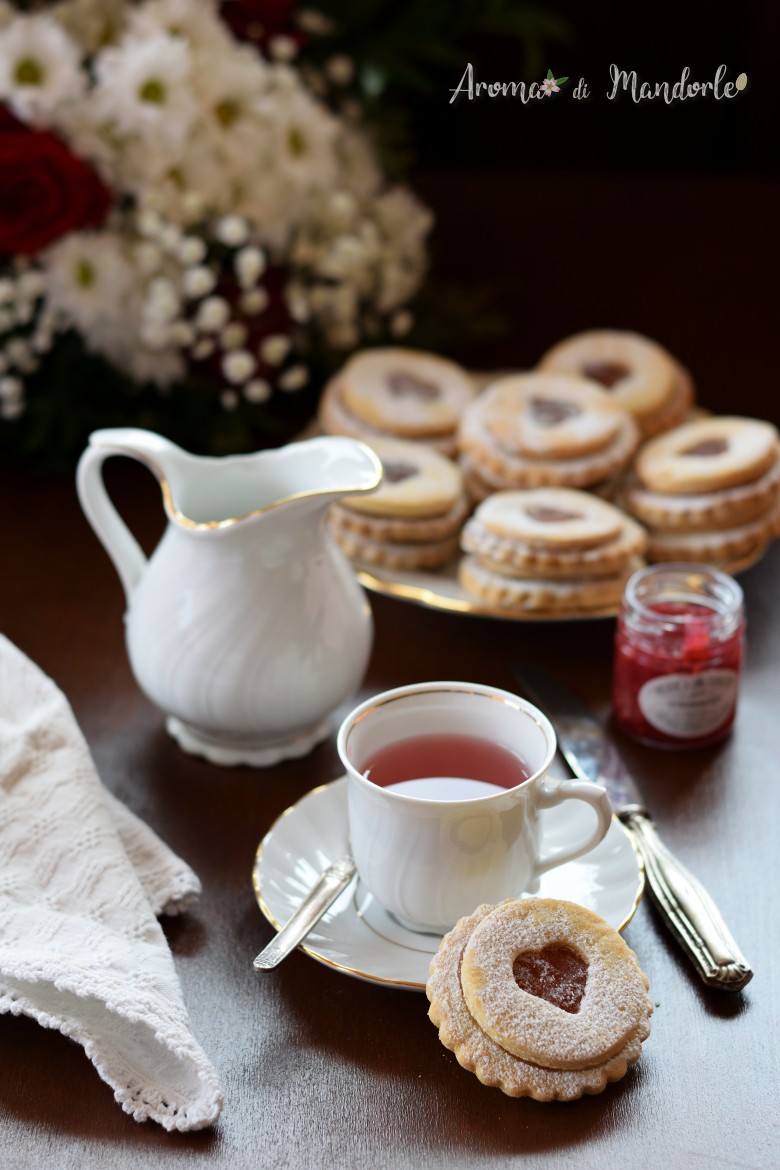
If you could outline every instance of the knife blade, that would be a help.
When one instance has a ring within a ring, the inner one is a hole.
[[[690,958],[703,981],[713,988],[735,992],[742,991],[754,974],[737,945],[716,905],[702,885],[664,844],[632,778],[614,745],[589,709],[561,683],[546,671],[531,662],[523,661],[515,664],[515,676],[528,696],[551,720],[557,736],[559,749],[574,774],[581,779],[599,783],[607,789],[614,812],[628,831],[644,864],[648,887],[664,920]]]
[[[327,868],[296,910],[267,946],[253,960],[254,970],[269,970],[274,968],[298,946],[312,929],[353,877],[356,868],[353,859],[346,855]]]

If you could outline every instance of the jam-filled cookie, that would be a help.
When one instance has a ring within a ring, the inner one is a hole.
[[[458,433],[459,449],[468,461],[469,472],[494,490],[552,485],[582,487],[594,485],[627,467],[639,442],[639,432],[631,416],[611,401],[607,393],[584,379],[549,377],[534,373],[500,379],[490,385],[463,413]]]
[[[590,609],[616,605],[628,576],[639,566],[647,545],[647,535],[642,527],[611,504],[591,494],[573,489],[543,488],[495,493],[482,502],[463,529],[460,545],[467,554],[458,570],[462,588],[482,603],[501,610]]]
[[[337,542],[349,557],[388,567],[409,569],[438,567],[457,555],[460,529],[470,510],[461,470],[457,465],[434,450],[409,441],[377,439],[370,443],[383,465],[383,481],[372,495],[349,497],[330,507],[329,520]]]
[[[454,435],[463,410],[474,397],[476,390],[472,378],[456,363],[435,355],[409,349],[389,347],[362,351],[351,358],[326,387],[320,410],[320,421],[326,432],[345,434],[370,440],[377,436],[393,436],[427,443],[446,454],[453,454],[455,449]]]
[[[716,532],[756,520],[770,512],[780,497],[780,458],[772,467],[752,483],[701,493],[688,493],[672,494],[655,492],[642,486],[636,477],[628,477],[619,490],[619,500],[623,507],[649,528],[660,529],[670,532]]]
[[[659,344],[637,333],[613,330],[591,330],[564,339],[545,354],[538,365],[543,372],[576,375],[591,379],[608,390],[615,402],[634,415],[644,437],[649,437],[679,424],[686,416],[694,400],[693,384],[686,369]]]
[[[636,474],[643,486],[661,494],[702,493],[729,488],[756,481],[777,462],[780,451],[780,441],[776,427],[765,421],[734,416],[701,418],[684,424],[648,442],[641,448],[635,463]]]
[[[634,955],[617,932],[592,912],[568,902],[533,898],[480,906],[446,935],[432,961],[426,990],[430,1003],[429,1016],[438,1029],[442,1043],[485,1084],[498,1087],[509,1096],[529,1096],[539,1100],[570,1100],[603,1090],[610,1081],[619,1080],[640,1057],[642,1042],[649,1036],[652,1004],[647,994],[648,983]]]
[[[628,578],[646,563],[641,557],[633,557],[620,569],[607,575],[586,575],[559,577],[522,575],[508,572],[505,564],[495,564],[474,556],[463,556],[458,567],[458,578],[465,593],[479,602],[480,606],[505,615],[532,613],[539,616],[605,610],[614,611],[620,600]]]

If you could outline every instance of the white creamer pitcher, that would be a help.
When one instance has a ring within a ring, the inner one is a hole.
[[[382,479],[381,463],[370,449],[356,440],[337,437],[316,438],[258,454],[223,457],[196,457],[158,435],[141,429],[119,428],[94,432],[78,466],[77,485],[82,508],[117,569],[127,597],[126,638],[131,667],[143,692],[167,714],[167,728],[184,750],[205,756],[215,763],[265,765],[306,753],[330,732],[328,715],[359,686],[367,664],[373,629],[369,605],[350,567],[326,528],[327,505],[343,496],[373,490]],[[102,476],[103,461],[114,454],[137,458],[158,477],[169,522],[159,545],[148,561],[106,494]]]

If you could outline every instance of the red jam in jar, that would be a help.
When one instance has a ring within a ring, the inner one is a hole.
[[[668,563],[653,565],[638,571],[627,581],[616,631],[613,683],[613,710],[624,731],[642,742],[656,746],[684,749],[703,747],[718,742],[728,734],[735,716],[744,638],[743,594],[732,577],[704,565]]]

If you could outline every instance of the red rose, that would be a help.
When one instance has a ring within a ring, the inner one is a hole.
[[[93,169],[49,132],[31,128],[18,121],[6,110],[0,107],[0,254],[35,254],[68,232],[101,224],[110,206],[113,197]]]

